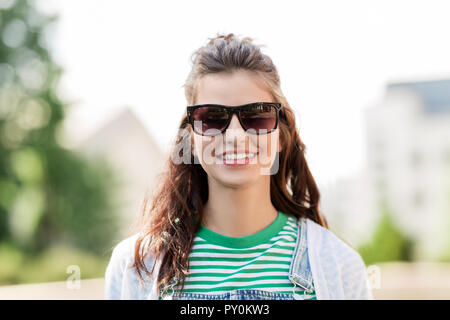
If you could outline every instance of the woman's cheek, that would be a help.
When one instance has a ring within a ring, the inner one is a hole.
[[[278,130],[272,133],[264,135],[259,135],[258,138],[259,153],[258,157],[258,161],[261,168],[261,174],[269,174],[268,172],[273,165],[276,158],[276,154],[278,150],[279,137]]]
[[[206,164],[211,162],[211,156],[207,152],[211,153],[211,147],[207,147],[211,144],[211,141],[212,137],[204,136],[205,137],[200,136],[196,136],[195,138],[194,136],[194,143],[195,155],[198,157],[199,161],[202,165],[206,162]]]

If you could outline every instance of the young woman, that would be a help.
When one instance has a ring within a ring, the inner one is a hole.
[[[280,79],[273,61],[250,39],[229,35],[218,35],[194,53],[192,69],[184,86],[188,106],[179,126],[180,130],[160,186],[151,199],[145,199],[138,233],[120,242],[114,249],[105,274],[105,298],[110,299],[373,299],[369,287],[364,262],[355,250],[331,232],[319,210],[319,191],[305,159],[305,147],[300,138],[296,127],[294,114],[280,88]]]

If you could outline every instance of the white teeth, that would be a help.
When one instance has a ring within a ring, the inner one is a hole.
[[[243,159],[248,157],[250,158],[254,156],[256,154],[252,153],[246,153],[234,154],[228,153],[223,156],[224,161],[225,160],[236,160]]]

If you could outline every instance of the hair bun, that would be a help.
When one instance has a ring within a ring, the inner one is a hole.
[[[209,40],[210,40],[208,44],[210,45],[214,44],[215,40],[219,39],[223,39],[228,43],[232,40],[236,39],[235,38],[235,35],[232,33],[226,34],[220,34],[218,33],[216,37],[212,38],[209,38]]]

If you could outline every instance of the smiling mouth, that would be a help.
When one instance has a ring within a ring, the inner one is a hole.
[[[219,159],[219,163],[222,164],[229,166],[241,166],[249,164],[249,163],[257,157],[258,153],[227,153],[218,156],[215,158]]]

